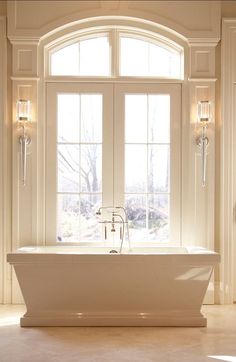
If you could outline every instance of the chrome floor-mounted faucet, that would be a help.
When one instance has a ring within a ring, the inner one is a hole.
[[[96,213],[96,215],[100,215],[102,214],[101,210],[105,210],[109,213],[111,213],[111,220],[105,220],[100,222],[105,225],[105,241],[107,238],[107,229],[108,225],[111,225],[110,231],[112,232],[116,232],[117,230],[117,225],[119,225],[119,230],[120,244],[119,253],[122,253],[122,250],[125,237],[125,225],[126,227],[126,232],[129,248],[130,249],[131,248],[129,234],[129,229],[127,213],[124,207],[118,206],[112,207],[114,206],[110,206],[106,207],[100,207]],[[123,213],[123,215],[120,214]]]

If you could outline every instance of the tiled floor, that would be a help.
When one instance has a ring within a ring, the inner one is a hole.
[[[90,362],[94,361],[105,362],[131,361],[140,362],[156,361],[167,362],[171,361],[192,362],[199,361],[218,362],[223,361],[236,362],[236,305],[228,306],[204,306],[202,311],[208,319],[208,328],[135,327],[57,327],[19,328],[19,318],[24,311],[24,306],[0,306],[0,362],[45,362],[49,361],[78,362]]]

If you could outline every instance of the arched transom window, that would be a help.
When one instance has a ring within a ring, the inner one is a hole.
[[[82,35],[66,44],[62,44],[58,47],[50,51],[50,58],[49,75],[56,76],[102,76],[106,77],[115,76],[131,76],[168,78],[181,79],[183,75],[182,69],[183,67],[183,52],[182,48],[175,44],[171,44],[156,36],[149,36],[136,31],[117,29],[111,29],[110,31],[97,33],[92,33],[88,35]]]

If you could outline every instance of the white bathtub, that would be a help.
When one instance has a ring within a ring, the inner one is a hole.
[[[157,247],[134,247],[130,253],[125,249],[123,254],[109,254],[109,248],[69,247],[65,246],[53,247],[25,247],[7,255],[7,259],[14,267],[20,285],[27,309],[26,313],[21,319],[21,326],[186,326],[206,326],[206,319],[200,312],[203,299],[214,267],[220,260],[219,254],[200,248]]]

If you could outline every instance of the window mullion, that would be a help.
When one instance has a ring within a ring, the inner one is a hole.
[[[116,29],[112,29],[110,33],[109,33],[110,51],[110,73],[112,77],[117,77],[118,73],[117,72],[118,63],[117,65],[117,33]]]
[[[147,93],[147,134],[147,138],[146,143],[147,141],[146,148],[147,146],[146,153],[147,160],[146,177],[146,213],[146,234],[148,237],[148,216],[149,208],[148,199],[149,201],[148,193],[149,191],[148,186],[149,176],[148,178],[149,172],[149,96]]]

